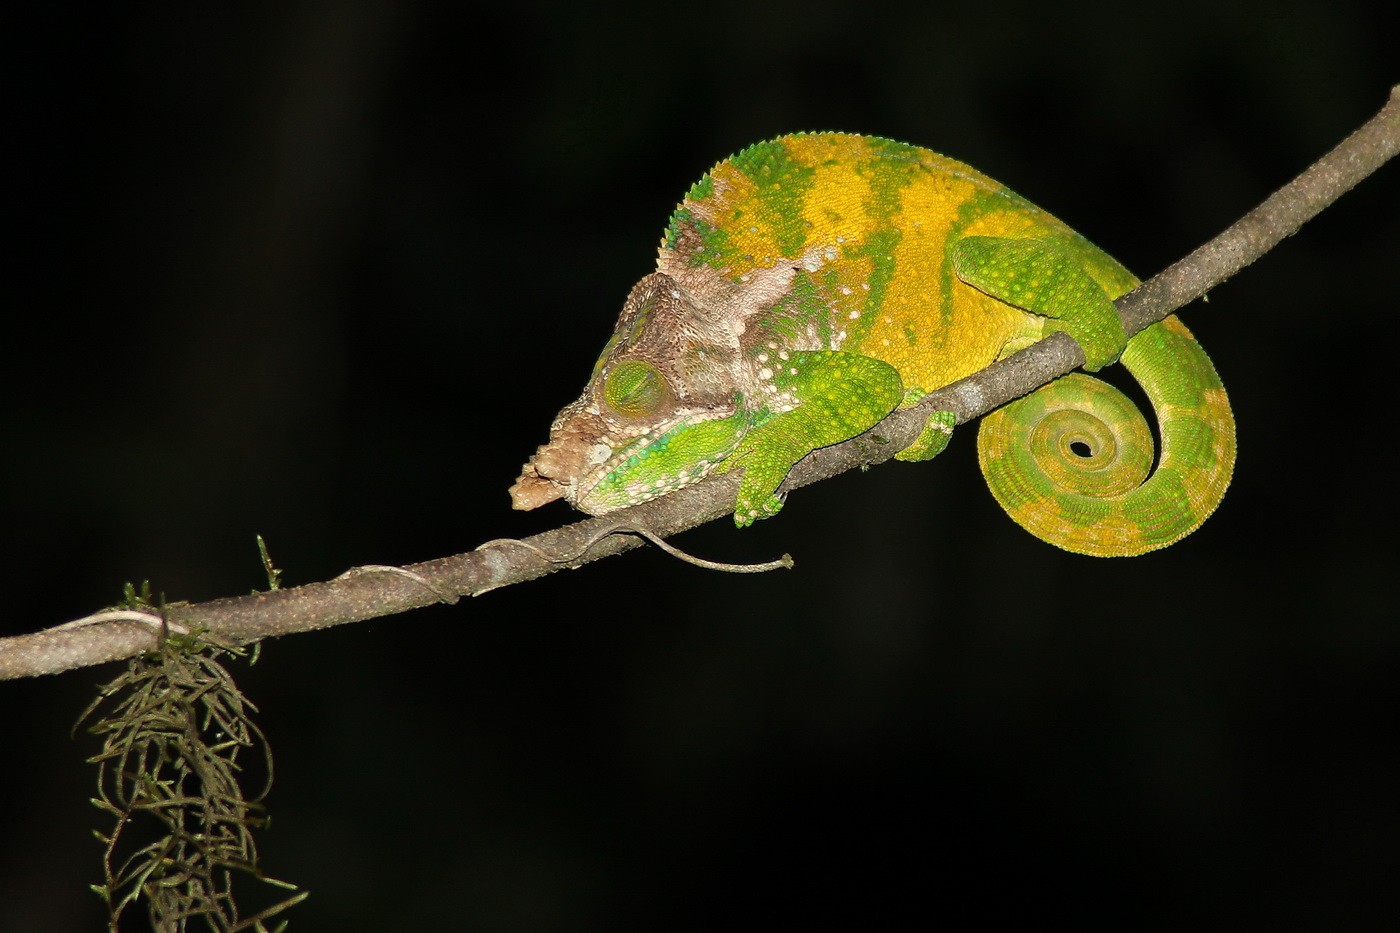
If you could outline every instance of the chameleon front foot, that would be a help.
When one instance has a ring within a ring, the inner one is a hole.
[[[956,422],[955,413],[947,411],[939,411],[930,415],[917,439],[907,447],[895,455],[896,459],[909,462],[918,462],[931,459],[945,450],[950,442]]]

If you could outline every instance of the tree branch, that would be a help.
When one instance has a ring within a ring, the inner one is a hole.
[[[196,604],[167,605],[164,615],[128,610],[106,612],[32,634],[0,639],[0,680],[48,674],[125,658],[153,648],[167,626],[175,630],[206,630],[211,640],[240,644],[384,616],[529,580],[560,569],[572,568],[640,546],[644,540],[624,529],[637,526],[666,537],[730,513],[736,497],[737,479],[727,474],[603,518],[591,518],[531,537],[523,542],[492,541],[470,552],[404,567],[361,567],[331,581]],[[1257,259],[1400,151],[1400,88],[1396,86],[1381,111],[1301,175],[1211,241],[1116,302],[1129,336],[1200,296]],[[882,462],[913,441],[929,411],[955,411],[958,423],[969,421],[1084,364],[1083,352],[1069,336],[1058,333],[976,374],[930,394],[913,408],[896,412],[860,437],[813,453],[794,468],[783,488],[798,488],[853,468]]]

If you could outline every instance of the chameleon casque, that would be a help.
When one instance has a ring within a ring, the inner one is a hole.
[[[581,398],[559,412],[547,443],[527,462],[511,492],[515,508],[528,510],[561,497],[595,516],[652,499],[718,472],[743,469],[734,520],[741,527],[776,513],[784,502],[777,489],[793,465],[811,451],[855,437],[892,412],[1056,330],[1065,330],[1083,347],[1090,372],[1121,359],[1154,406],[1161,437],[1161,455],[1154,458],[1153,433],[1133,403],[1106,382],[1073,373],[982,418],[978,456],[989,487],[1010,516],[1033,534],[1066,550],[1097,556],[1131,556],[1168,545],[1195,530],[1222,501],[1235,459],[1234,421],[1223,385],[1204,350],[1173,316],[1126,341],[1112,301],[1138,284],[1128,271],[1069,227],[971,167],[922,148],[871,136],[805,132],[756,144],[721,162],[692,187],[666,226],[656,270],[634,286]],[[938,412],[900,459],[927,460],[947,446],[954,419]]]

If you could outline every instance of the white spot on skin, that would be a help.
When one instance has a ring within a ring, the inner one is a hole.
[[[772,379],[773,374],[771,369],[765,366],[758,373],[760,380],[766,382]]]
[[[769,359],[769,355],[766,353],[759,353],[756,358],[757,362],[761,364],[767,363]]]
[[[848,286],[842,285],[839,290],[842,295],[848,295],[852,294],[852,289]]]
[[[857,320],[860,316],[860,312],[857,310],[853,310],[849,312],[848,317],[851,320]]]

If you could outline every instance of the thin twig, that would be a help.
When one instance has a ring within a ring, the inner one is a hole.
[[[794,565],[792,557],[786,553],[774,561],[744,564],[713,561],[692,555],[670,544],[650,529],[616,522],[611,525],[600,529],[578,550],[569,554],[550,554],[528,540],[503,538],[490,540],[478,546],[478,550],[494,547],[515,546],[526,548],[551,563],[565,563],[577,560],[590,548],[605,537],[616,534],[634,534],[642,537],[668,555],[691,565],[710,570],[732,573],[760,573],[780,569],[791,569]]]

